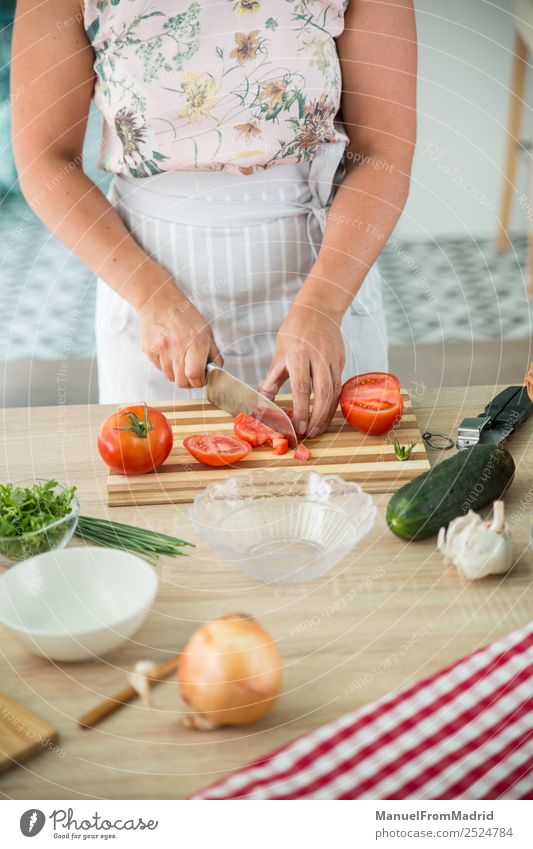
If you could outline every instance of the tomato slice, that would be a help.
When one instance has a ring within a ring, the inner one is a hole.
[[[287,453],[289,444],[288,439],[282,436],[277,436],[277,435],[273,437],[273,444],[272,453],[278,455],[283,455]]]
[[[308,461],[313,458],[311,452],[308,448],[304,443],[300,443],[294,453],[294,458],[301,461]]]
[[[356,376],[347,380],[341,391],[340,402],[343,415],[345,419],[353,428],[371,435],[378,435],[389,431],[400,418],[403,412],[404,401],[400,391],[400,382],[395,376],[387,373],[376,372]]]
[[[277,432],[250,415],[239,413],[234,420],[234,431],[235,435],[238,439],[243,440],[253,447],[258,447],[264,445],[272,445],[274,437],[281,436]]]
[[[234,437],[223,435],[195,435],[186,438],[183,443],[188,452],[198,461],[207,465],[219,467],[234,464],[245,458],[251,451],[250,444]]]

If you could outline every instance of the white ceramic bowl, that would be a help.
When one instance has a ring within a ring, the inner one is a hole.
[[[0,579],[0,621],[18,641],[33,653],[59,661],[74,661],[91,659],[109,652],[134,634],[144,620],[154,600],[157,590],[157,578],[153,567],[133,554],[108,548],[80,546],[44,553],[13,566]]]
[[[243,572],[253,579],[271,583],[299,583],[323,576],[358,544],[374,525],[377,511],[374,501],[357,483],[347,482],[336,476],[323,476],[312,470],[276,467],[271,469],[260,469],[211,484],[195,498],[189,514],[196,531],[216,549],[236,563]]]

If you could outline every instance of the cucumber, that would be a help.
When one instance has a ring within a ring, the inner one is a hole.
[[[435,535],[442,526],[446,526],[455,517],[466,514],[470,509],[478,510],[501,497],[514,478],[515,466],[512,456],[504,448],[488,445],[477,445],[461,451],[406,484],[391,497],[387,508],[386,519],[389,529],[398,536],[407,540],[423,539]]]

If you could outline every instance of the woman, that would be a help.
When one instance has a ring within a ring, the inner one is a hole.
[[[98,275],[97,348],[101,402],[168,399],[196,393],[204,385],[206,364],[212,359],[271,396],[290,378],[297,430],[310,438],[325,430],[335,408],[344,375],[387,368],[387,346],[378,272],[374,265],[406,202],[415,136],[416,51],[414,14],[410,0],[210,0],[61,0],[18,0],[11,85],[22,93],[14,103],[14,145],[23,192],[43,221]],[[90,101],[93,95],[104,116],[102,166],[116,175],[107,200],[82,171],[82,147]]]

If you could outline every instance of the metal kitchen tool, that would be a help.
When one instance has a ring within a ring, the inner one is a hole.
[[[422,435],[423,440],[431,447],[437,450],[444,451],[452,449],[455,445],[454,441],[450,438],[444,435],[427,431],[425,431]]]
[[[282,434],[288,439],[291,449],[297,446],[297,440],[293,425],[289,417],[275,402],[270,400],[248,385],[213,363],[208,363],[207,368],[207,376],[206,391],[208,401],[216,407],[225,411],[234,417],[240,412],[250,415]]]
[[[523,423],[533,411],[533,404],[529,398],[525,386],[510,386],[496,396],[477,417],[465,418],[458,427],[457,449],[461,450],[480,443],[498,445],[503,441]]]

